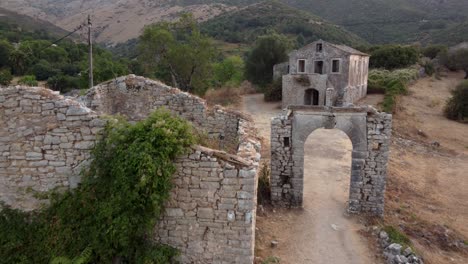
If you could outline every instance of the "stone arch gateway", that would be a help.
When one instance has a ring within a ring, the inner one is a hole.
[[[348,211],[354,213],[369,213],[377,215],[383,215],[384,209],[384,194],[386,182],[386,172],[391,134],[392,116],[386,113],[380,113],[371,107],[332,108],[328,107],[301,106],[290,106],[283,114],[272,119],[271,136],[271,192],[273,204],[288,207],[301,207],[303,203],[304,157],[304,144],[308,136],[318,128],[333,129],[338,129],[347,134],[353,145],[349,204]]]

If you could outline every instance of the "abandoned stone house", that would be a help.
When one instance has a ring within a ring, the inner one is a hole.
[[[367,86],[369,59],[369,55],[344,45],[338,45],[326,42],[322,40],[318,40],[290,53],[288,61],[274,66],[274,79],[282,78],[283,109],[291,105],[344,106],[353,104],[358,100],[366,96],[367,92]]]

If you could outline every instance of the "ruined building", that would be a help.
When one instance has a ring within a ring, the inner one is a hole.
[[[349,47],[342,45],[337,45],[320,40],[311,43],[297,50],[292,51],[289,55],[289,61],[274,66],[274,78],[278,79],[282,77],[283,97],[283,109],[290,105],[345,106],[353,104],[358,100],[366,96],[367,92],[367,86],[369,59],[369,55]]]

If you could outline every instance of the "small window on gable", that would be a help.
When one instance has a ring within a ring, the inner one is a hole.
[[[322,52],[323,48],[323,47],[322,43],[318,43],[317,45],[316,43],[316,52]]]
[[[340,73],[340,60],[338,59],[333,59],[332,62],[332,73]]]
[[[305,68],[306,60],[304,59],[299,59],[298,62],[298,73],[305,73]]]

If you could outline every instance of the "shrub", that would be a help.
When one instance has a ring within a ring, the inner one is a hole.
[[[445,109],[445,113],[446,117],[450,119],[464,122],[468,121],[468,81],[462,81],[452,92],[452,96],[447,102]]]
[[[392,226],[385,226],[383,229],[388,235],[391,242],[393,243],[397,243],[405,247],[411,247],[412,245],[411,240],[403,233],[396,228]]]
[[[264,100],[268,102],[281,101],[282,99],[282,80],[280,79],[273,81],[273,83],[269,84],[265,89],[264,96]]]
[[[425,73],[429,76],[431,76],[436,72],[434,64],[432,62],[428,61],[428,62],[423,63],[423,65],[422,65],[424,68]]]
[[[370,63],[370,67],[375,68],[383,68],[391,70],[398,68],[404,68],[415,64],[418,62],[419,56],[418,50],[415,47],[407,46],[389,45],[387,46],[381,46],[374,48],[371,54]]]
[[[5,69],[1,69],[0,72],[0,85],[5,85],[5,86],[10,84],[13,78],[12,74],[11,74],[10,70]]]
[[[73,89],[78,89],[83,88],[86,86],[79,77],[74,77],[63,75],[58,75],[52,77],[47,80],[47,86],[51,89],[56,91],[60,91],[61,93],[65,93]]]
[[[184,154],[194,142],[190,125],[186,121],[172,117],[169,112],[160,110],[153,113],[145,120],[132,124],[120,118],[110,120],[102,132],[100,140],[92,151],[91,164],[82,174],[82,183],[77,189],[60,194],[54,194],[49,206],[34,213],[26,213],[6,208],[0,211],[0,263],[47,263],[57,255],[63,259],[80,256],[89,248],[93,251],[89,263],[111,263],[115,261],[122,263],[170,263],[177,252],[172,248],[161,245],[155,245],[147,238],[164,209],[163,206],[170,194],[172,176],[176,170],[173,160],[180,155]]]
[[[18,82],[20,84],[22,84],[28,86],[37,86],[38,84],[38,83],[35,76],[33,75],[25,75],[27,76],[23,76]]]
[[[383,110],[387,112],[394,112],[394,109],[398,95],[407,94],[407,85],[418,78],[419,74],[416,69],[401,69],[392,71],[384,70],[372,70],[369,72],[368,89],[368,93],[384,93],[385,95],[383,106]]]
[[[257,195],[258,203],[261,204],[265,204],[269,202],[270,202],[271,198],[270,179],[271,171],[267,163],[263,163],[261,168],[259,177],[258,182],[258,190]]]
[[[430,58],[431,59],[435,59],[439,53],[440,54],[441,52],[445,52],[447,51],[447,47],[443,45],[431,45],[422,49],[422,54],[426,57]]]
[[[211,105],[220,105],[224,106],[235,105],[239,104],[242,98],[241,97],[241,89],[237,87],[228,86],[216,89],[211,89],[209,90],[205,93],[204,98],[210,106]]]
[[[37,80],[41,81],[45,81],[49,78],[59,74],[59,70],[56,69],[51,66],[47,61],[43,60],[41,60],[31,68],[31,72],[36,76]]]

